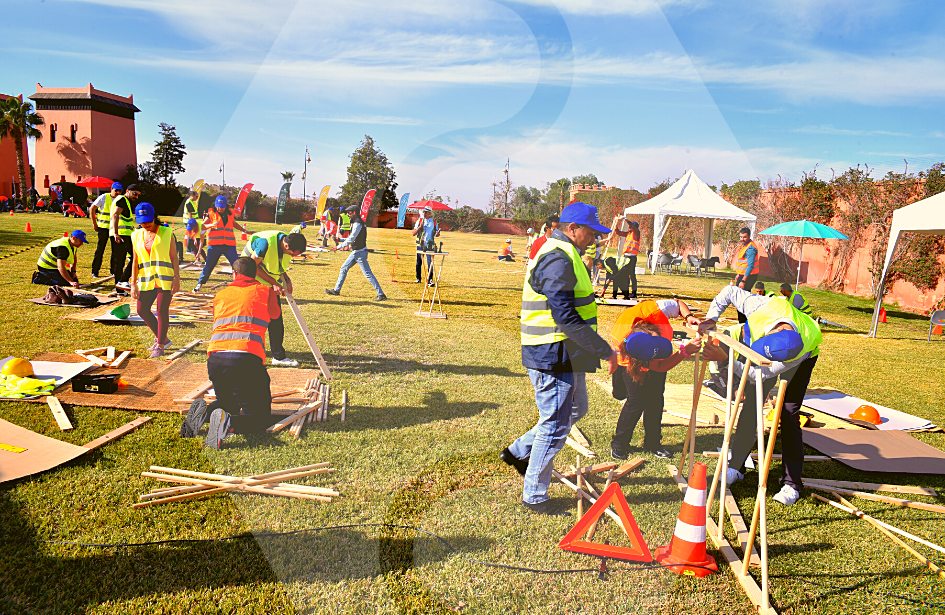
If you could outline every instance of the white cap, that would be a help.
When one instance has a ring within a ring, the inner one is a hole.
[[[530,227],[526,230],[527,234],[532,234],[534,231],[534,229]]]
[[[423,210],[424,213],[429,212],[431,212],[431,214],[433,210],[431,206],[425,206]]]
[[[508,239],[506,239],[506,243],[510,243],[513,241],[510,238]]]

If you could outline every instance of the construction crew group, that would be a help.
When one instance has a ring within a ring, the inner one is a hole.
[[[270,380],[265,364],[265,337],[268,332],[272,365],[297,366],[298,362],[287,357],[283,344],[285,332],[280,297],[292,294],[293,284],[287,272],[293,257],[300,257],[307,249],[306,237],[299,232],[261,231],[250,236],[241,254],[237,253],[235,231],[247,231],[236,221],[224,195],[217,196],[203,220],[197,220],[197,192],[192,192],[184,207],[189,251],[199,255],[205,237],[206,260],[194,292],[199,292],[222,255],[232,267],[232,282],[213,297],[213,332],[208,345],[208,373],[217,399],[208,407],[202,399],[192,404],[180,433],[191,438],[208,421],[207,445],[218,449],[226,437],[235,433],[261,433],[271,424]],[[154,343],[149,349],[151,358],[159,358],[173,345],[168,336],[170,302],[180,288],[180,265],[184,246],[177,241],[172,228],[163,223],[149,202],[133,204],[140,194],[134,184],[125,190],[116,182],[109,193],[95,201],[89,212],[98,241],[91,274],[98,279],[106,245],[112,247],[110,267],[118,295],[130,295],[136,302],[136,313],[154,334]],[[81,229],[47,244],[38,260],[32,281],[37,284],[79,287],[76,251],[89,240]],[[329,295],[339,295],[348,271],[357,263],[377,292],[376,301],[387,299],[369,266],[366,245],[367,230],[359,216],[359,207],[353,206],[344,211],[351,223],[350,234],[333,250],[350,249],[334,287],[326,290]]]

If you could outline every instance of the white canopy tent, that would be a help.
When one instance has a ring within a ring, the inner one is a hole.
[[[745,211],[730,203],[717,194],[702,181],[692,170],[688,170],[685,174],[664,192],[644,202],[625,209],[624,215],[654,215],[654,225],[653,257],[651,261],[651,272],[654,271],[662,239],[667,229],[670,216],[700,217],[705,219],[705,231],[704,235],[705,247],[704,258],[710,258],[711,254],[714,220],[719,219],[744,221],[754,234],[756,216]]]
[[[893,215],[886,257],[878,288],[883,289],[895,250],[904,232],[910,232],[925,235],[945,235],[945,192],[933,196],[896,210]],[[879,314],[881,307],[883,293],[879,292],[876,300],[869,337],[876,337]]]

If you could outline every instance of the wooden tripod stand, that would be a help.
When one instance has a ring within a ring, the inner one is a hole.
[[[722,448],[706,501],[706,528],[708,536],[732,568],[739,583],[760,614],[765,615],[777,613],[770,605],[768,568],[766,510],[767,478],[771,463],[787,382],[782,380],[778,394],[774,423],[766,449],[764,438],[763,392],[761,368],[772,365],[770,361],[744,344],[718,331],[707,331],[709,337],[722,341],[729,349],[728,378],[724,437]],[[731,441],[738,413],[752,369],[754,370],[758,448],[760,459],[759,484],[750,531],[746,527],[732,495],[719,481],[726,481]],[[693,468],[696,414],[707,363],[697,352],[695,356],[693,406],[686,440],[679,468]],[[741,544],[745,559],[738,555],[724,535],[726,511]],[[736,395],[733,402],[734,359],[736,350],[746,362]],[[682,491],[687,488],[687,479],[677,467],[670,465],[668,469]],[[761,587],[748,573],[749,566],[756,561],[761,569]],[[722,492],[719,498],[718,525],[712,518],[712,506],[718,488]],[[760,559],[756,554],[753,543],[757,534],[760,545]],[[688,452],[688,466],[684,466]]]

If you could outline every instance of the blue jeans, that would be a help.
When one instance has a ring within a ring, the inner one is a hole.
[[[526,368],[535,390],[535,398],[539,413],[539,421],[534,427],[509,446],[510,452],[518,459],[529,458],[529,464],[524,478],[523,501],[530,504],[537,504],[548,500],[548,488],[551,481],[554,457],[563,447],[572,426],[588,412],[588,399],[585,379],[586,374],[582,372],[551,372]]]
[[[379,283],[373,273],[368,262],[368,252],[366,248],[357,250],[353,250],[342,265],[340,270],[339,275],[334,287],[334,291],[340,291],[345,281],[348,272],[357,262],[369,283],[373,286],[378,295],[384,295],[383,291]]]
[[[225,257],[229,262],[231,266],[239,256],[235,247],[231,246],[214,245],[207,247],[206,263],[198,279],[198,284],[202,285],[207,282],[214,268],[218,262],[221,256]]]

